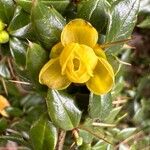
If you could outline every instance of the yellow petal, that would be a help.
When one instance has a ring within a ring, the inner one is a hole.
[[[41,84],[45,84],[46,85],[50,88],[55,89],[63,89],[69,86],[70,84],[70,82],[66,76],[62,75],[61,74],[61,67],[59,62],[59,58],[55,58],[57,59],[52,59],[45,64],[41,70],[39,76],[39,81]]]
[[[55,58],[59,57],[59,56],[61,53],[64,47],[63,46],[61,42],[58,43],[52,47],[50,54],[50,58]]]
[[[95,28],[88,22],[82,19],[76,19],[71,21],[64,27],[64,28],[61,34],[61,41],[63,45],[64,46],[65,46],[70,43],[72,42],[86,45],[92,47],[94,47],[97,42],[98,38],[98,34]]]
[[[86,84],[89,90],[93,92],[95,94],[99,95],[107,93],[111,90],[114,82],[114,75],[113,70],[111,66],[108,62],[108,61],[102,58],[99,58],[98,64],[97,65],[94,71],[94,76],[89,79],[91,80],[88,80]]]
[[[98,57],[103,57],[101,58],[107,59],[104,51],[100,46],[101,45],[96,44],[94,48],[93,49],[95,53]]]
[[[8,115],[4,109],[7,107],[11,106],[10,105],[7,99],[1,95],[0,96],[0,114],[6,117],[8,117]]]

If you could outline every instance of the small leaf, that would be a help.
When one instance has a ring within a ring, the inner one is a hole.
[[[61,31],[65,23],[65,21],[63,17],[52,7],[48,7],[40,2],[39,2],[36,0],[33,4],[33,6],[31,14],[31,18],[34,29],[35,27],[35,32],[37,35],[37,37],[41,43],[42,43],[45,48],[50,49],[56,42],[60,41],[60,37]]]
[[[81,111],[76,107],[74,103],[73,98],[66,94],[62,92],[59,92],[55,90],[49,90],[48,93],[47,98],[46,102],[47,101],[48,112],[50,117],[55,125],[56,125],[61,128],[65,130],[70,130],[78,126],[79,123],[81,118]]]
[[[138,23],[138,27],[143,28],[145,28],[150,29],[150,16],[147,16],[145,20],[143,20],[139,25]]]
[[[81,18],[82,18],[92,23],[92,24],[100,33],[106,30],[106,27],[108,23],[109,16],[110,10],[109,12],[110,6],[110,4],[105,0],[87,0],[89,1],[85,1],[82,5],[77,14],[78,17]]]
[[[19,67],[24,68],[25,66],[26,59],[26,55],[27,43],[22,40],[18,39],[19,38],[12,37],[10,40],[10,44],[9,42],[11,54],[15,62]]]
[[[29,143],[26,142],[23,138],[9,135],[4,136],[6,135],[2,135],[1,137],[0,135],[0,141],[9,141],[7,140],[13,141],[19,144],[29,147]]]
[[[7,66],[5,62],[3,61],[1,61],[0,64],[0,76],[1,76],[8,79],[11,78],[11,75]]]
[[[103,96],[94,95],[92,92],[90,96],[89,107],[89,111],[90,117],[94,119],[95,118],[99,118],[97,119],[103,120],[108,116],[112,108],[112,103],[111,94],[101,95]]]
[[[28,33],[30,32],[31,28],[30,19],[30,15],[25,12],[21,7],[17,7],[15,11],[14,15],[9,25],[8,29],[7,29],[10,35],[17,37],[25,38]]]
[[[23,113],[19,108],[15,107],[8,107],[5,109],[9,116],[14,117],[20,117]]]
[[[118,107],[113,109],[112,109],[110,113],[105,120],[106,123],[113,123],[116,117],[122,108],[123,107]]]
[[[26,69],[28,72],[30,79],[36,83],[39,83],[39,73],[43,65],[47,62],[48,58],[48,53],[39,45],[38,44],[29,42],[29,46],[27,50],[26,61]]]
[[[130,37],[136,22],[137,18],[138,11],[139,7],[139,0],[123,0],[125,1],[120,0],[115,3],[114,2],[114,7],[112,8],[112,12],[110,22],[107,31],[106,38],[106,42],[112,42],[121,40],[126,39]],[[120,49],[123,46],[114,46],[112,47],[107,49],[107,52],[117,53]]]
[[[0,133],[4,132],[5,130],[8,126],[7,120],[5,118],[1,118],[0,121]]]
[[[38,121],[33,124],[30,131],[30,136],[32,145],[34,150],[43,150],[45,149],[54,150],[57,142],[57,130],[51,122],[45,117],[41,117]]]
[[[3,22],[7,24],[9,23],[13,15],[15,8],[15,4],[13,0],[0,0],[0,20],[1,18]]]
[[[126,128],[122,130],[117,134],[117,138],[119,138],[121,140],[125,139],[131,136],[136,130],[136,128]]]
[[[42,3],[48,6],[53,6],[58,12],[63,13],[70,2],[69,0],[41,0]],[[16,0],[17,4],[21,6],[26,12],[30,13],[32,5],[32,0]]]

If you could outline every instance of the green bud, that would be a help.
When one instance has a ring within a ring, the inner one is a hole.
[[[2,31],[0,31],[0,44],[3,44],[8,42],[9,40],[9,34],[4,30]]]
[[[5,24],[0,20],[0,31],[1,31],[5,28]]]

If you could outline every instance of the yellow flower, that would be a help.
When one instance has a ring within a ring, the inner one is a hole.
[[[50,57],[51,58],[43,67],[40,72],[39,77],[39,82],[46,85],[50,88],[59,90],[67,87],[72,83],[70,82],[77,83],[85,83],[88,89],[94,93],[99,95],[104,94],[110,91],[113,85],[114,81],[114,74],[113,70],[111,66],[108,62],[105,53],[97,43],[98,39],[98,34],[95,28],[89,23],[82,19],[75,19],[68,23],[64,28],[61,34],[61,42],[56,44],[51,50]]]
[[[0,114],[3,116],[8,117],[8,115],[5,110],[5,108],[10,106],[10,105],[7,99],[1,95],[0,96]]]

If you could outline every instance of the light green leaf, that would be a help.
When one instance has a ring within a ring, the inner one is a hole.
[[[41,117],[38,121],[33,124],[30,131],[30,137],[32,145],[34,150],[54,150],[57,142],[57,137],[58,135],[56,127],[45,117]]]
[[[117,134],[117,138],[121,140],[125,139],[129,137],[134,133],[135,133],[136,129],[137,128],[126,128],[122,130]]]
[[[75,106],[73,98],[66,94],[62,92],[59,92],[55,90],[49,90],[48,93],[46,101],[47,103],[48,111],[49,115],[52,120],[53,123],[59,127],[65,130],[70,130],[78,126],[79,123],[81,118],[81,111]]]
[[[27,50],[26,61],[26,70],[28,71],[29,77],[30,79],[36,83],[39,83],[39,73],[43,65],[47,62],[48,58],[48,53],[39,45],[38,44],[29,42],[29,46]]]
[[[99,118],[97,119],[103,120],[108,116],[112,108],[112,103],[111,94],[107,93],[109,94],[98,96],[100,95],[95,95],[92,93],[91,92],[89,103],[89,113],[90,117],[94,119],[95,118]]]
[[[40,2],[39,2],[36,0],[35,0],[31,13],[31,18],[33,26],[37,35],[37,37],[41,43],[42,43],[45,48],[50,49],[56,42],[60,41],[60,37],[61,31],[65,24],[65,21],[63,17],[52,7],[48,7]]]
[[[111,110],[111,111],[105,120],[106,123],[113,123],[116,117],[122,108],[123,107],[117,107]]]
[[[10,21],[13,15],[15,7],[15,4],[13,0],[0,0],[0,18],[4,23],[8,24]]]
[[[145,28],[150,29],[150,16],[147,16],[145,20],[143,20],[139,25],[138,23],[138,27],[143,28]]]
[[[82,18],[86,20],[91,22],[92,24],[100,33],[103,32],[105,33],[108,22],[110,11],[109,11],[110,9],[110,5],[107,0],[87,0],[89,1],[85,1],[82,5],[78,12],[77,11],[77,16],[80,18]]]
[[[31,28],[30,19],[30,15],[25,12],[21,7],[17,7],[15,11],[14,15],[9,25],[8,30],[9,34],[13,36],[18,37],[25,38],[28,33],[30,32]]]
[[[125,39],[130,38],[132,32],[136,22],[137,18],[138,11],[139,7],[139,0],[120,0],[115,3],[114,2],[114,7],[112,7],[112,10],[111,17],[109,25],[107,29],[106,40],[107,43],[121,40]],[[107,52],[117,53],[119,51],[122,46],[114,46],[112,47],[107,49]]]
[[[70,2],[69,0],[41,0],[42,3],[48,6],[53,6],[58,12],[63,13]],[[32,5],[32,0],[16,0],[17,4],[21,6],[26,12],[30,13]]]
[[[5,78],[9,78],[7,79],[11,78],[11,76],[8,68],[5,62],[6,61],[1,61],[0,64],[0,76],[4,77]]]
[[[19,38],[12,37],[10,40],[10,44],[9,42],[11,54],[15,62],[19,67],[24,68],[25,66],[26,59],[26,55],[27,43],[22,40],[18,39]]]

